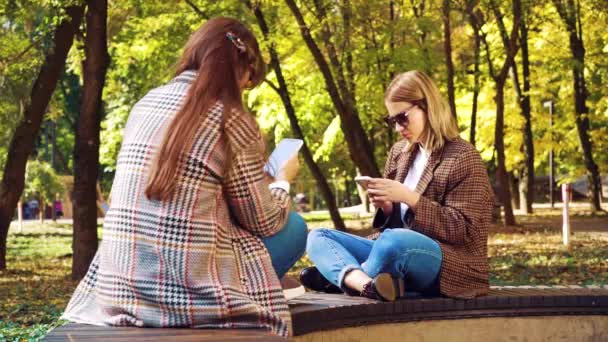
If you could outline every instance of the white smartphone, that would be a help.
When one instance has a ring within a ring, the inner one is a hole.
[[[354,180],[361,186],[366,189],[368,188],[369,182],[372,178],[373,177],[365,176],[356,176]]]
[[[276,177],[279,171],[292,157],[296,155],[303,144],[303,140],[299,139],[286,138],[281,140],[271,154],[268,161],[265,166],[265,170],[270,176]]]

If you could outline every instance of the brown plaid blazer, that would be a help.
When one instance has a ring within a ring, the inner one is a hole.
[[[399,203],[394,204],[393,214],[387,218],[379,209],[374,218],[374,228],[379,229],[402,227],[412,229],[438,241],[443,253],[443,258],[440,279],[440,292],[448,297],[469,298],[486,294],[489,289],[489,272],[487,250],[487,238],[494,196],[485,167],[480,156],[475,147],[462,139],[458,138],[447,142],[442,149],[432,152],[415,191],[422,194],[415,210],[408,210],[404,218],[401,218]],[[389,154],[384,171],[384,177],[403,182],[419,150],[417,146],[409,149],[407,141],[400,141],[394,145]]]
[[[260,238],[277,232],[286,224],[290,203],[288,193],[282,189],[269,189],[269,180],[263,172],[264,161],[261,152],[261,137],[254,120],[240,115],[232,115],[222,128],[223,105],[218,102],[209,111],[198,132],[192,149],[183,156],[182,163],[175,178],[176,188],[172,198],[164,202],[147,199],[144,194],[150,167],[165,131],[181,104],[197,73],[187,70],[167,84],[151,91],[133,107],[125,128],[111,195],[112,202],[104,221],[102,242],[85,278],[80,282],[63,315],[68,320],[87,324],[118,326],[216,328],[264,328],[284,337],[291,336],[291,317],[283,292],[267,251]],[[233,151],[231,163],[227,160],[229,140]]]

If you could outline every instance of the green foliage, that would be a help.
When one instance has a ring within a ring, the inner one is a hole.
[[[322,75],[301,35],[291,12],[284,3],[266,0],[255,2],[261,6],[270,30],[269,42],[263,41],[256,19],[242,1],[228,0],[219,2],[193,1],[202,16],[185,1],[146,2],[129,0],[109,3],[108,37],[111,61],[104,93],[104,118],[102,124],[100,155],[102,167],[102,185],[111,183],[122,138],[122,131],[131,108],[145,93],[170,79],[182,48],[190,35],[208,17],[223,15],[241,19],[255,31],[267,60],[270,43],[277,50],[296,114],[309,146],[323,172],[330,178],[352,179],[356,173]],[[337,2],[320,1],[329,15],[323,22],[312,4],[299,4],[315,40],[327,59],[328,51],[321,38],[321,29],[326,23],[342,69],[331,67],[334,76],[341,74],[351,81],[361,122],[374,147],[374,154],[381,168],[391,144],[398,138],[381,121],[386,112],[383,102],[384,91],[394,74],[412,69],[422,69],[434,78],[442,91],[446,92],[446,70],[444,60],[440,1],[392,2],[392,16],[389,2],[351,0],[350,30],[344,25],[343,8]],[[575,123],[570,53],[567,32],[552,3],[524,1],[531,63],[531,91],[532,119],[537,175],[548,173],[548,152],[554,150],[558,174],[574,178],[586,173]],[[21,120],[30,89],[50,40],[54,25],[63,15],[57,1],[23,2],[0,0],[0,18],[4,23],[0,42],[0,167],[5,157],[9,139],[17,123]],[[583,36],[586,47],[586,76],[589,93],[588,105],[594,156],[602,172],[608,168],[607,140],[608,114],[608,96],[605,90],[608,73],[605,57],[608,52],[608,35],[604,29],[608,23],[608,10],[601,1],[581,1]],[[48,110],[48,116],[57,126],[57,148],[63,159],[55,169],[68,174],[72,166],[74,131],[78,113],[83,47],[80,37],[69,56],[68,65]],[[453,58],[455,66],[456,105],[463,138],[468,138],[470,130],[473,78],[473,33],[461,2],[453,2],[451,14]],[[293,135],[280,98],[272,87],[265,83],[246,95],[248,108],[257,116],[268,140],[269,149],[282,138]],[[481,51],[481,85],[477,115],[477,147],[486,161],[493,159],[495,110],[493,82],[490,78],[487,56]],[[516,170],[523,165],[523,120],[510,77],[505,88],[505,144],[508,170]],[[491,61],[495,68],[504,61],[504,49],[497,24],[488,1],[480,1],[476,9],[484,16],[483,30],[490,44]],[[498,2],[507,30],[513,25],[510,3]],[[541,102],[551,98],[555,103],[553,126],[550,131],[547,110]],[[303,183],[310,184],[312,180],[307,170],[303,170],[300,178]],[[276,85],[275,73],[269,69],[266,79]],[[521,54],[515,58],[521,75]],[[48,142],[40,138],[37,151]]]
[[[375,147],[375,155],[381,165],[395,137],[390,135],[380,120],[385,113],[382,97],[390,78],[396,73],[412,69],[420,69],[430,73],[445,92],[445,70],[439,1],[403,3],[393,3],[393,18],[389,14],[389,4],[378,1],[351,1],[351,31],[346,31],[341,7],[334,3],[321,1],[329,15],[323,23],[312,6],[300,6],[323,53],[328,51],[320,38],[322,25],[328,25],[344,74],[347,67],[346,56],[352,56],[352,82],[360,118]],[[111,63],[104,92],[105,118],[102,124],[101,162],[105,177],[111,180],[122,137],[122,131],[131,106],[148,91],[170,79],[182,47],[190,35],[205,19],[185,2],[174,0],[158,3],[131,0],[122,2],[110,1],[108,29]],[[547,151],[555,150],[558,173],[575,177],[586,173],[574,121],[572,83],[569,71],[571,60],[567,43],[568,37],[553,4],[525,2],[527,23],[530,29],[529,45],[532,64],[532,114],[537,174],[547,173]],[[302,40],[291,13],[283,3],[261,0],[260,5],[270,27],[270,42],[261,42],[263,52],[272,42],[278,52],[297,116],[308,143],[324,171],[329,177],[354,176],[355,170],[336,122],[336,116],[322,76],[308,49]],[[31,85],[50,40],[53,27],[63,15],[57,1],[19,2],[5,0],[0,5],[0,17],[3,21],[0,49],[0,119],[0,165],[5,157],[10,134],[22,116]],[[583,37],[587,48],[586,60],[592,139],[595,157],[602,171],[608,167],[605,136],[608,125],[608,102],[605,87],[608,69],[604,59],[608,49],[608,35],[603,28],[608,22],[607,8],[596,1],[582,2]],[[80,39],[70,54],[68,66],[49,108],[49,116],[57,123],[59,131],[57,145],[66,162],[58,169],[68,173],[71,168],[73,133],[77,115],[83,47]],[[453,56],[456,70],[457,109],[463,137],[467,137],[470,129],[473,53],[472,31],[460,3],[454,3],[451,15]],[[258,117],[271,145],[292,133],[281,100],[272,88],[265,84],[248,94],[248,106]],[[492,158],[494,147],[494,120],[495,110],[493,82],[488,78],[488,63],[482,50],[482,85],[478,109],[477,146],[487,161]],[[508,170],[520,168],[524,159],[521,148],[523,122],[510,79],[506,88],[505,139]],[[194,5],[207,16],[228,15],[242,19],[261,36],[254,17],[241,1],[230,0],[219,2],[195,1]],[[489,41],[492,63],[496,68],[504,59],[504,50],[497,25],[488,1],[481,1],[477,7],[486,20],[482,28]],[[549,130],[547,110],[541,106],[544,99],[553,99],[556,104],[553,129]],[[499,3],[508,31],[513,22],[509,3]],[[266,79],[276,84],[275,75],[270,70]],[[516,55],[516,63],[521,64],[521,55]],[[335,76],[341,71],[331,68]]]
[[[48,163],[35,160],[30,160],[27,165],[25,179],[25,187],[23,196],[26,198],[41,198],[45,200],[45,202],[50,203],[55,199],[56,194],[65,191],[64,186],[55,172]]]
[[[0,19],[2,23],[0,30],[0,165],[2,169],[6,158],[8,143],[17,124],[21,119],[27,102],[31,83],[35,77],[40,63],[42,54],[38,46],[41,38],[32,25],[37,19],[36,12],[45,10],[29,4],[23,4],[19,5],[11,1],[0,1]],[[38,45],[34,46],[37,41]]]

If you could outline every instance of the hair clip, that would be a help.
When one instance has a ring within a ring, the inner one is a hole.
[[[227,32],[226,35],[226,36],[235,46],[240,52],[246,52],[246,46],[241,39],[231,32]]]

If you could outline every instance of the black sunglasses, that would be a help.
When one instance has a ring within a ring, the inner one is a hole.
[[[394,127],[397,122],[400,126],[407,126],[409,122],[409,118],[408,117],[410,113],[416,106],[417,105],[415,105],[411,107],[406,111],[400,112],[394,115],[390,115],[384,118],[385,122],[391,127]]]

